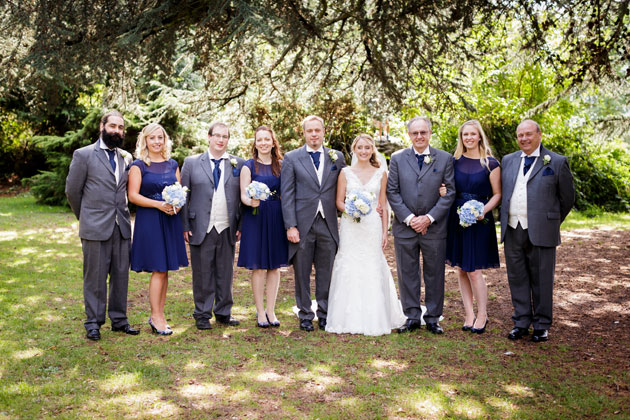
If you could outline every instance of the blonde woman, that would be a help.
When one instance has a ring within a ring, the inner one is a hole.
[[[180,181],[180,173],[177,162],[170,158],[172,143],[161,124],[152,123],[143,128],[138,137],[136,149],[136,159],[132,164],[129,171],[128,192],[129,201],[137,205],[135,224],[131,252],[131,270],[138,272],[152,272],[149,287],[149,298],[151,309],[151,315],[148,322],[153,332],[160,335],[169,335],[173,333],[168,325],[164,313],[165,302],[168,283],[168,271],[175,270],[188,265],[181,220],[177,210],[162,199],[162,191],[165,187]]]
[[[466,121],[459,129],[457,147],[453,158],[455,177],[456,199],[449,213],[446,263],[458,268],[459,285],[465,311],[465,319],[462,330],[480,334],[484,332],[488,321],[487,310],[487,288],[481,269],[500,267],[495,227],[492,211],[501,201],[501,176],[499,163],[492,155],[487,138],[478,120]],[[481,201],[484,205],[483,215],[479,216],[478,222],[468,227],[462,227],[456,210],[469,200]],[[474,312],[473,299],[477,301],[477,313]]]
[[[328,304],[327,332],[360,334],[375,336],[391,333],[392,329],[401,325],[405,320],[401,305],[398,299],[393,279],[383,252],[387,244],[387,233],[389,219],[386,194],[387,176],[386,168],[378,161],[374,142],[371,136],[362,133],[353,140],[352,151],[358,160],[349,167],[345,167],[338,177],[336,203],[338,210],[344,212],[340,225],[340,241],[333,268]],[[354,192],[363,195],[370,201],[371,211],[357,221],[347,213],[348,199]],[[380,215],[376,209],[379,204],[383,210]]]

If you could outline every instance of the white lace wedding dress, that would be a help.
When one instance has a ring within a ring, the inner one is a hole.
[[[340,244],[334,263],[329,293],[326,331],[336,333],[350,333],[376,336],[391,333],[391,330],[404,324],[406,319],[399,301],[391,273],[381,247],[382,233],[382,221],[376,210],[384,168],[379,168],[364,186],[349,167],[343,169],[347,182],[347,192],[362,190],[374,193],[375,197],[372,203],[373,210],[358,223],[346,215],[341,217],[340,228]]]

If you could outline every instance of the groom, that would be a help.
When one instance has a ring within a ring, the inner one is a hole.
[[[337,179],[342,168],[346,166],[343,154],[323,146],[325,131],[323,119],[317,116],[309,116],[304,119],[302,124],[306,145],[285,155],[281,172],[281,185],[282,211],[289,244],[289,260],[294,268],[296,302],[299,309],[300,329],[307,331],[313,331],[314,314],[311,308],[310,276],[314,263],[318,323],[321,330],[325,330],[329,290],[333,264],[339,241],[336,203]]]
[[[455,198],[454,174],[452,156],[448,153],[429,146],[432,131],[430,119],[422,117],[414,117],[407,124],[408,134],[413,146],[391,155],[387,192],[388,199],[395,216],[392,227],[397,265],[399,288],[403,310],[408,319],[398,332],[408,332],[420,328],[422,312],[420,303],[421,275],[419,256],[422,251],[425,289],[425,298],[427,309],[424,319],[428,330],[435,334],[442,334],[443,330],[438,322],[443,310],[444,294],[445,260],[448,212]],[[447,194],[440,198],[439,189],[443,183],[447,189]]]

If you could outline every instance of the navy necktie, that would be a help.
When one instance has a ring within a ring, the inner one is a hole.
[[[320,153],[318,152],[308,152],[310,155],[317,170],[319,168],[320,160]]]
[[[416,154],[416,155],[418,162],[419,169],[422,170],[424,161],[425,155]]]
[[[115,150],[113,150],[105,149],[109,156],[109,158],[110,164],[114,172],[116,171],[116,165],[115,158],[116,154]]]
[[[221,173],[220,162],[221,164],[222,159],[211,159],[214,163],[213,177],[214,181],[214,190],[216,191],[218,187],[220,181]]]
[[[523,175],[526,175],[536,158],[537,157],[531,156],[525,156],[524,159],[523,171]]]

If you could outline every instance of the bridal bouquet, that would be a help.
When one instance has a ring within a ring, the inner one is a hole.
[[[272,194],[267,184],[257,181],[252,181],[246,189],[247,196],[251,199],[255,199],[263,201],[267,200]],[[258,213],[258,207],[253,209],[252,214],[255,215]]]
[[[483,214],[484,204],[476,200],[469,200],[456,210],[459,216],[460,225],[465,228],[477,223],[477,218]]]
[[[361,221],[361,217],[369,214],[372,210],[372,201],[376,197],[373,193],[362,191],[352,191],[346,195],[345,206],[345,212],[357,223]]]
[[[188,187],[184,187],[178,182],[164,188],[162,192],[162,197],[165,202],[172,205],[174,209],[178,209],[184,206],[186,202],[186,194],[189,189]]]

